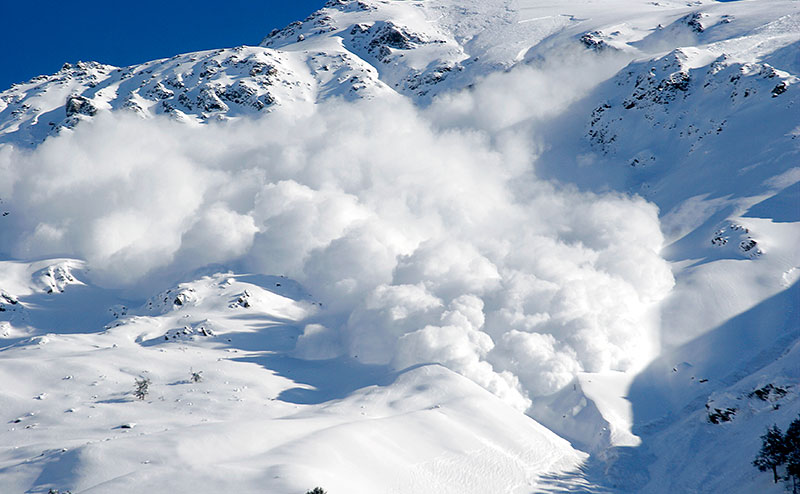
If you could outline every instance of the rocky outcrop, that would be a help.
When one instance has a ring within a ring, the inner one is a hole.
[[[743,108],[758,104],[770,104],[764,98],[778,100],[800,80],[797,76],[775,68],[764,62],[742,63],[724,55],[707,64],[697,64],[695,53],[679,49],[655,60],[631,64],[618,74],[613,81],[613,96],[593,109],[588,122],[586,136],[594,149],[605,155],[615,154],[623,148],[635,155],[636,146],[648,140],[639,138],[650,129],[664,129],[689,143],[690,149],[705,138],[723,133],[730,119],[741,113]],[[623,135],[628,137],[622,142]]]

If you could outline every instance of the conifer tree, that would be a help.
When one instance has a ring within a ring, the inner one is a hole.
[[[786,456],[786,469],[788,477],[792,480],[794,494],[798,492],[800,485],[800,416],[789,425],[784,438],[784,444]]]
[[[783,435],[777,425],[773,425],[772,427],[768,428],[766,433],[761,436],[763,446],[752,463],[761,471],[773,470],[774,482],[778,484],[779,478],[777,471],[777,467],[783,464],[786,460],[786,447]]]

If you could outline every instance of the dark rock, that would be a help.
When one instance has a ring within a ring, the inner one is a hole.
[[[705,405],[708,410],[708,421],[713,424],[718,424],[732,421],[738,409],[730,407],[722,409],[716,408],[710,408],[709,405]]]
[[[705,31],[705,28],[701,22],[701,19],[706,15],[700,12],[695,12],[683,18],[686,23],[693,31],[697,33],[701,33]]]
[[[602,31],[593,31],[588,33],[583,34],[578,40],[587,48],[594,51],[600,52],[604,51],[608,49],[615,49],[600,37],[602,37]]]
[[[771,92],[773,98],[777,96],[786,92],[788,86],[785,82],[781,82],[781,83],[777,85],[773,88]]]
[[[89,99],[78,95],[73,95],[69,97],[68,96],[65,108],[67,116],[84,115],[89,116],[93,116],[97,113],[97,109]]]

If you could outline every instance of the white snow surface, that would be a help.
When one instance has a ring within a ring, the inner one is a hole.
[[[50,334],[20,341],[4,349],[2,376],[7,383],[26,375],[25,385],[4,387],[2,409],[13,418],[4,434],[2,479],[5,492],[60,486],[80,492],[130,492],[197,489],[248,491],[256,485],[270,492],[302,491],[311,478],[333,490],[361,492],[412,492],[431,488],[454,493],[469,487],[488,491],[500,483],[519,493],[536,485],[538,473],[574,469],[585,456],[556,435],[506,405],[479,386],[437,365],[418,366],[397,373],[338,360],[321,363],[295,360],[285,354],[298,335],[296,323],[318,308],[282,278],[219,274],[180,285],[147,301],[141,308],[119,308],[114,321],[90,334]],[[135,400],[130,383],[140,376],[151,380],[151,389],[145,400]],[[194,371],[202,376],[197,383],[191,378]]]
[[[750,464],[767,425],[784,427],[800,413],[800,188],[800,3],[794,0],[553,2],[534,0],[329,1],[310,17],[269,34],[259,45],[192,53],[123,68],[82,61],[0,92],[0,373],[0,492],[305,492],[318,485],[331,493],[782,492]],[[135,384],[148,379],[144,400],[134,395]]]

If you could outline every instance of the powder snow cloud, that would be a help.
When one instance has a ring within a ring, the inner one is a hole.
[[[674,284],[668,264],[658,255],[663,241],[655,206],[636,196],[586,193],[535,177],[534,125],[519,124],[574,100],[577,95],[549,96],[548,107],[538,109],[530,95],[518,106],[523,113],[504,117],[475,103],[511,93],[528,79],[535,88],[541,73],[527,69],[487,81],[471,93],[452,94],[422,111],[404,100],[348,103],[333,101],[296,111],[277,111],[263,117],[196,127],[160,119],[144,120],[121,114],[103,114],[30,150],[0,147],[0,195],[13,210],[0,237],[0,250],[16,257],[75,256],[88,261],[94,283],[147,290],[211,264],[293,277],[325,303],[326,310],[309,321],[295,353],[302,358],[328,358],[346,354],[360,361],[402,367],[435,361],[467,376],[522,409],[534,398],[565,387],[577,371],[623,370],[642,365],[657,352],[658,322],[654,308]]]

